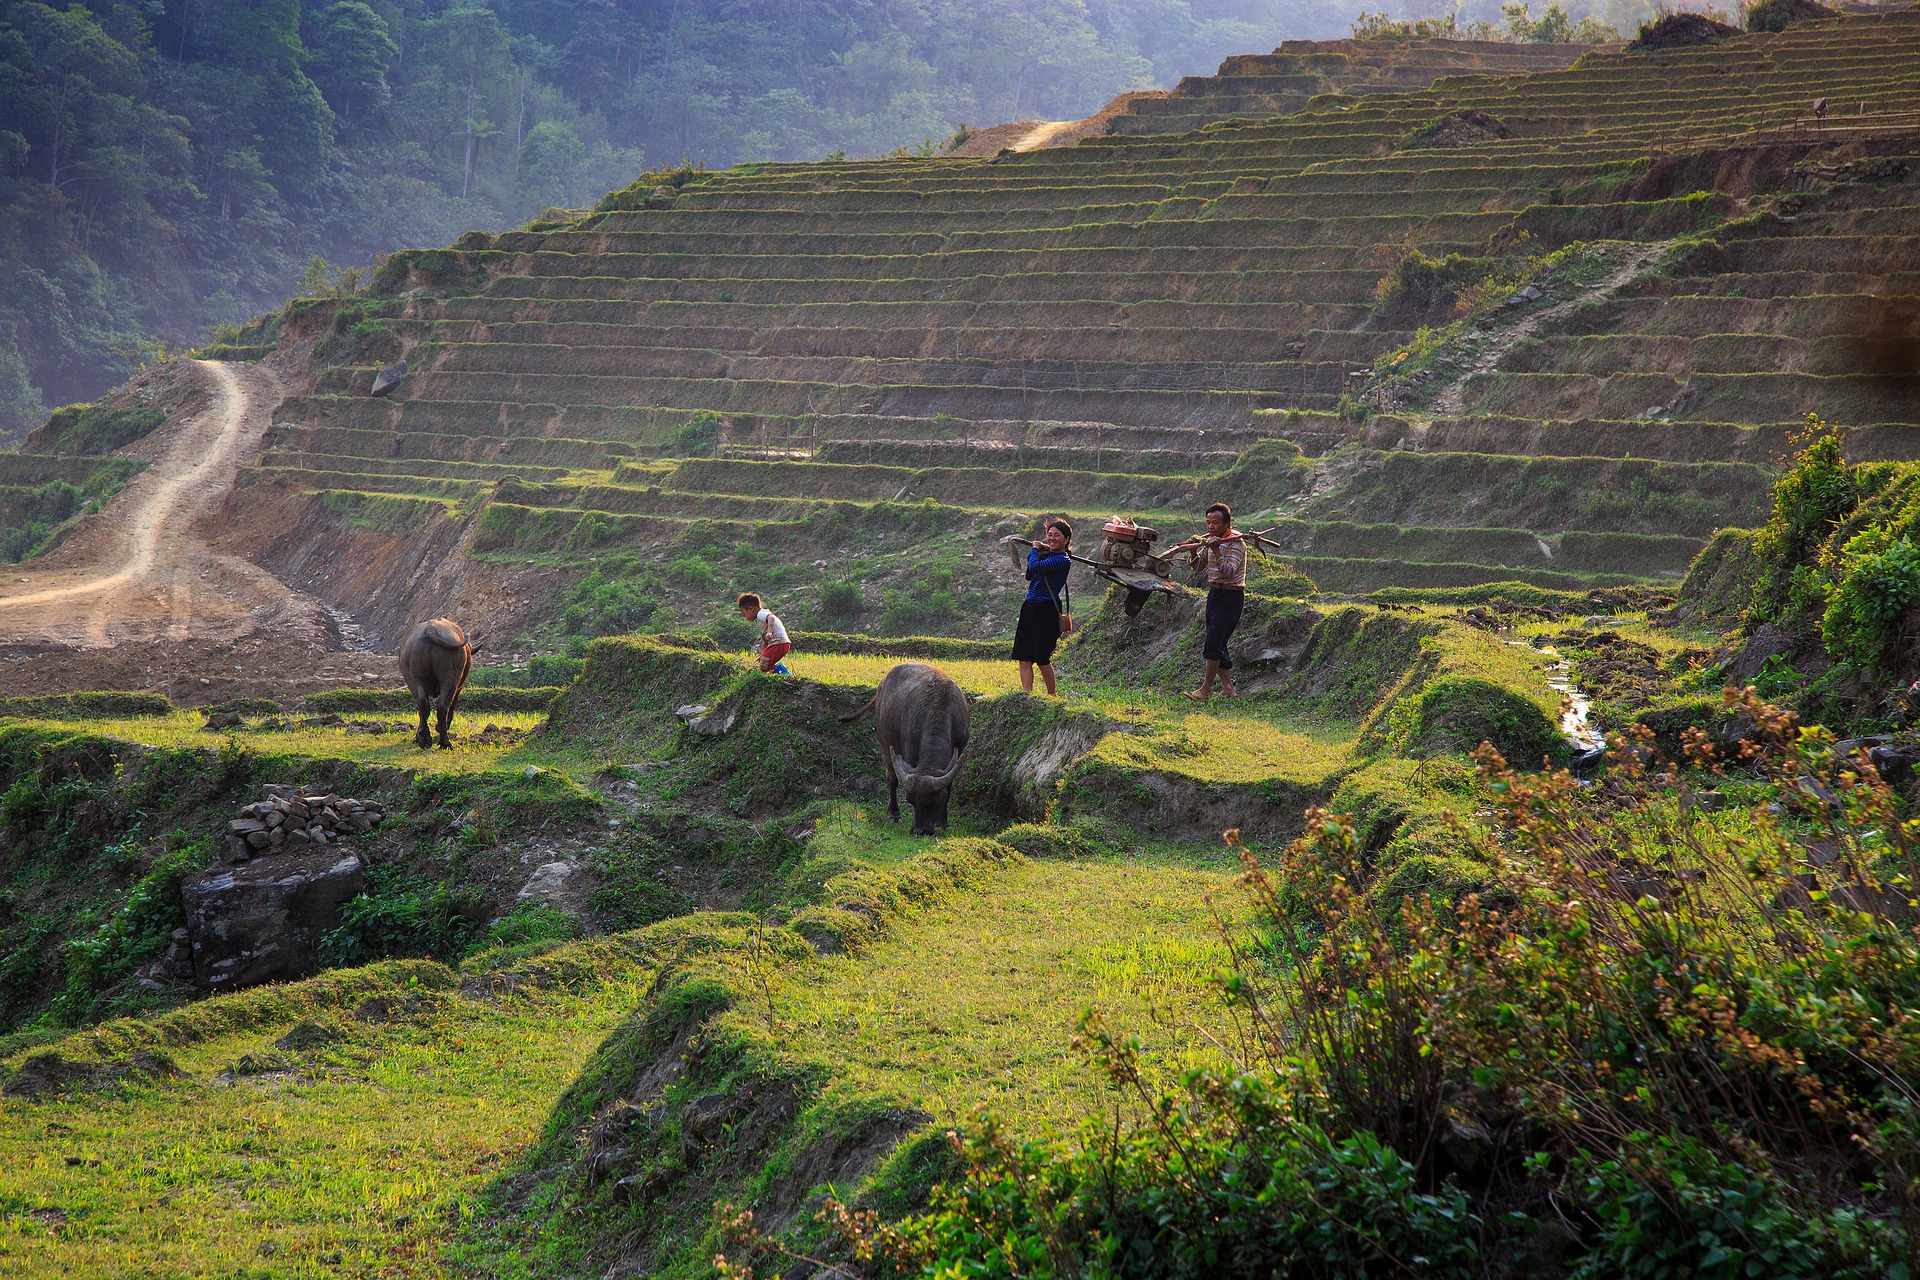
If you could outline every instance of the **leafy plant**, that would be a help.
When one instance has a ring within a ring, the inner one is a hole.
[[[207,860],[207,850],[203,843],[183,843],[162,854],[129,891],[125,904],[89,937],[70,942],[65,949],[66,985],[50,1006],[56,1019],[73,1026],[94,1015],[100,994],[127,976],[136,965],[165,951],[173,931],[185,924],[180,894],[182,880]]]
[[[1778,617],[1789,605],[1796,572],[1810,565],[1815,553],[1835,525],[1851,513],[1859,499],[1855,476],[1843,457],[1841,438],[1815,415],[1808,414],[1808,428],[1789,470],[1775,486],[1770,519],[1754,538],[1753,554],[1763,568],[1748,615],[1755,624]]]
[[[668,453],[678,457],[711,457],[716,453],[724,424],[720,414],[702,410],[676,428],[668,444]]]
[[[1821,634],[1830,654],[1868,670],[1884,668],[1901,639],[1899,624],[1903,615],[1920,603],[1920,548],[1907,536],[1892,539],[1882,526],[1857,533],[1842,549],[1837,568],[1837,581],[1828,593]]]
[[[666,577],[675,584],[692,590],[703,591],[713,588],[718,581],[718,572],[713,562],[702,556],[691,554],[682,554],[667,562],[665,569]]]
[[[625,633],[637,630],[656,616],[662,605],[647,583],[636,579],[612,578],[596,567],[569,590],[560,615],[560,627],[568,635],[587,637]],[[551,660],[565,665],[553,666],[553,674],[578,670],[579,658]]]
[[[829,580],[820,585],[820,604],[823,616],[830,621],[846,624],[856,624],[865,607],[864,594],[859,584],[850,580]]]
[[[473,947],[483,931],[479,920],[487,904],[455,891],[450,885],[396,875],[382,876],[377,870],[369,876],[373,887],[344,904],[338,925],[320,937],[315,957],[324,969],[364,964],[384,958],[414,956],[456,961]]]

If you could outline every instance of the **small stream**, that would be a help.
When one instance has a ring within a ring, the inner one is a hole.
[[[1508,640],[1507,644],[1532,648],[1550,661],[1547,665],[1549,687],[1562,695],[1564,703],[1559,722],[1560,731],[1575,752],[1577,772],[1578,759],[1605,750],[1605,734],[1591,718],[1591,698],[1573,683],[1572,663],[1561,659],[1556,649],[1549,645],[1534,646],[1530,641]]]

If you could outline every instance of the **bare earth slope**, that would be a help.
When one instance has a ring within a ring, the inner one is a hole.
[[[362,658],[340,653],[339,635],[324,607],[245,559],[213,549],[205,538],[241,467],[255,463],[270,415],[282,395],[277,379],[261,366],[195,361],[190,366],[203,385],[201,407],[181,415],[129,450],[153,464],[48,555],[10,568],[0,588],[0,686],[13,695],[67,687],[158,689],[191,700],[213,695],[242,675],[254,690],[263,676],[274,686],[358,676]]]

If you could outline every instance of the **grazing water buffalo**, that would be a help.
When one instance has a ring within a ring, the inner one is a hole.
[[[859,710],[839,719],[847,724],[872,711],[889,788],[889,817],[899,821],[899,790],[903,785],[914,812],[913,835],[931,835],[946,825],[949,799],[969,736],[970,711],[964,694],[957,684],[932,665],[910,662],[896,665],[886,674],[873,698]]]
[[[471,669],[473,655],[480,645],[470,642],[464,630],[456,623],[443,617],[413,625],[403,636],[397,654],[402,675],[416,702],[419,721],[415,741],[420,748],[430,748],[435,740],[428,727],[429,705],[435,710],[438,746],[450,749],[448,731],[457,700]]]

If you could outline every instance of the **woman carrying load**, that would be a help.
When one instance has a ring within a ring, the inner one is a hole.
[[[1019,614],[1012,655],[1017,662],[1022,689],[1030,695],[1033,689],[1035,667],[1039,668],[1047,695],[1058,696],[1052,658],[1063,629],[1063,619],[1067,614],[1067,584],[1071,563],[1068,553],[1073,532],[1066,520],[1054,519],[1046,523],[1043,540],[1033,545],[1028,553],[1025,574],[1029,586]]]

